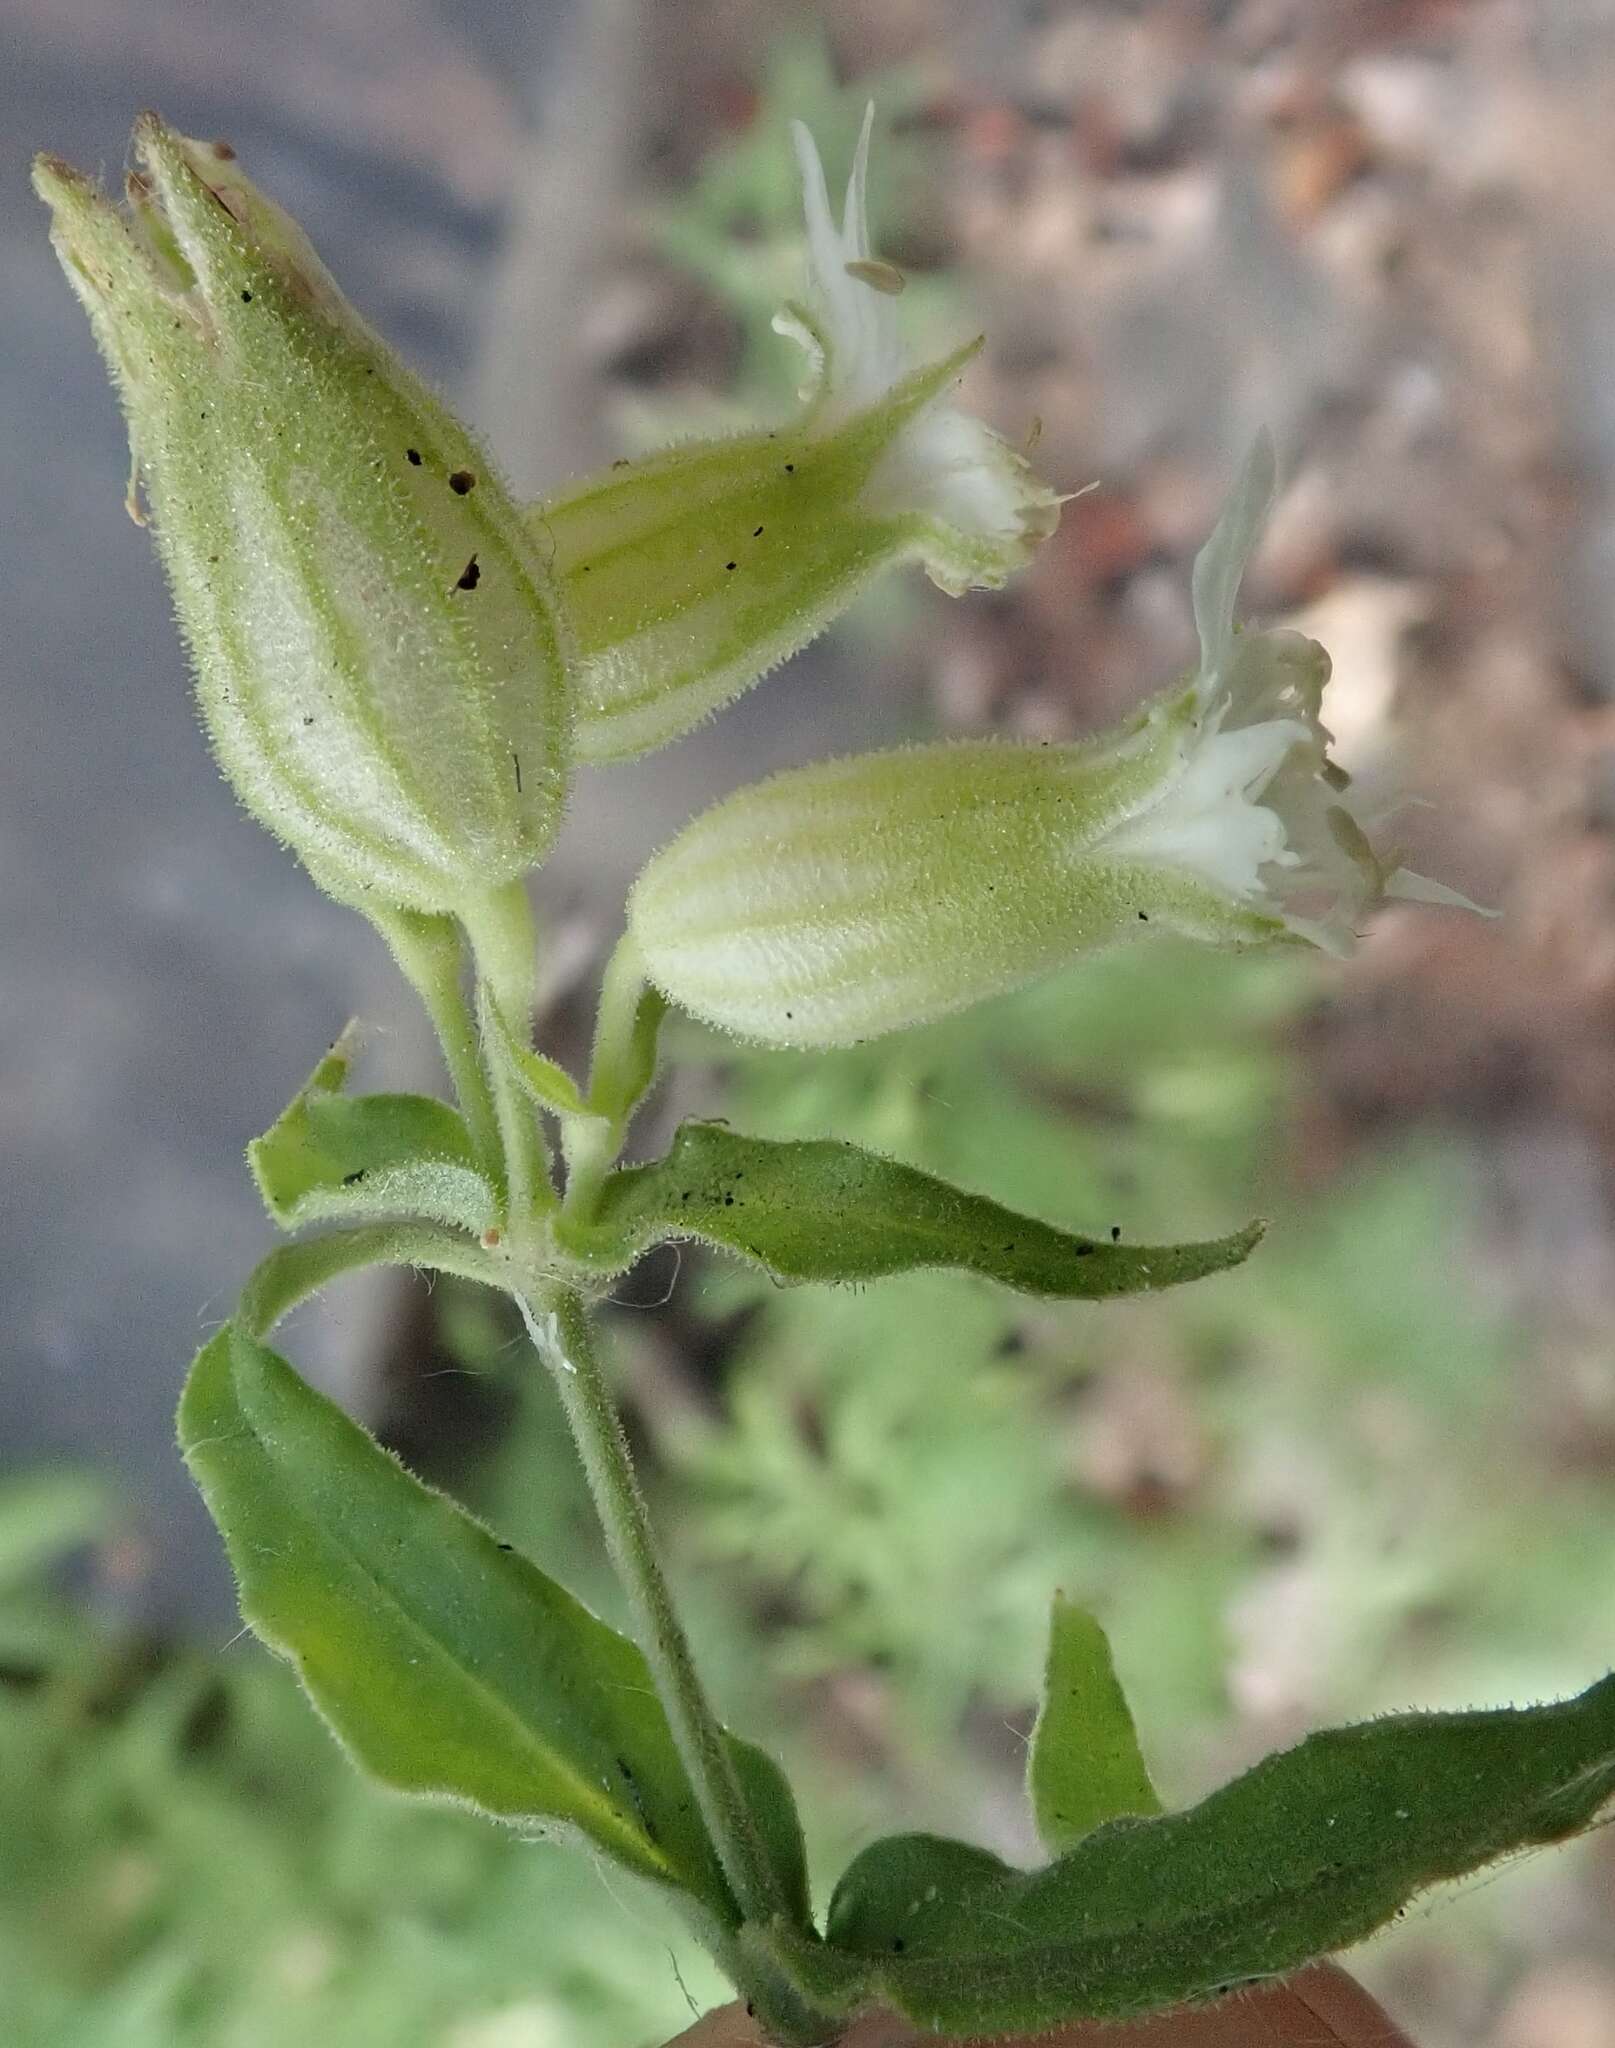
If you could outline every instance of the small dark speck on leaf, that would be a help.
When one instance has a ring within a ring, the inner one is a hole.
[[[253,295],[250,290],[243,289],[240,294],[241,299],[243,303],[251,303]]]
[[[1111,1241],[1115,1243],[1119,1242],[1122,1232],[1120,1225],[1113,1225],[1110,1231]]]
[[[305,727],[311,727],[315,722],[313,714],[306,714],[303,718],[302,722]]]
[[[362,1182],[366,1176],[366,1169],[362,1168],[343,1176],[343,1184],[350,1186]]]
[[[1142,910],[1138,910],[1137,915],[1139,921],[1149,922],[1148,914]]]
[[[513,749],[512,756],[514,767],[516,792],[521,795],[522,785],[521,766],[519,756]]]
[[[457,581],[457,588],[467,591],[475,590],[480,580],[481,573],[476,554],[473,554]]]
[[[753,537],[760,537],[764,531],[764,527],[760,525],[754,530]]]
[[[473,472],[463,469],[453,472],[448,479],[450,487],[457,495],[465,496],[475,487],[476,479]]]
[[[891,1943],[891,1948],[894,1953],[903,1953],[906,1946],[904,1939],[901,1937],[894,1937]]]
[[[730,560],[725,565],[726,570],[731,572],[735,570],[737,566],[736,561]]]
[[[629,466],[629,458],[615,458],[610,466],[614,470],[623,467]]]
[[[1096,1248],[1091,1242],[1083,1242],[1076,1245],[1073,1256],[1082,1257],[1091,1255]]]
[[[406,457],[411,466],[421,466],[423,459],[419,451],[413,448],[406,448]]]
[[[794,473],[795,467],[794,463],[786,463],[784,466],[785,473],[789,474]]]
[[[507,1541],[500,1541],[497,1546],[500,1551],[508,1553],[513,1551],[515,1546],[511,1543]]]

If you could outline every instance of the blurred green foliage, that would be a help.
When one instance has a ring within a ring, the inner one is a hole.
[[[148,1644],[102,1627],[50,1583],[53,1552],[94,1539],[109,1527],[105,1504],[75,1478],[39,1474],[0,1491],[0,2032],[8,2048],[297,2048],[312,2041],[362,2048],[590,2048],[658,2041],[689,2013],[675,1970],[704,2003],[721,1987],[648,1893],[469,1817],[394,1801],[359,1780],[304,1700],[290,1672],[247,1641],[221,1651]]]

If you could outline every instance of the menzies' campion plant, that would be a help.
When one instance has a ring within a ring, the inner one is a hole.
[[[1273,492],[1272,449],[1260,442],[1195,570],[1198,670],[1107,739],[1075,747],[923,747],[784,775],[716,806],[647,866],[604,979],[590,1074],[580,1081],[530,1042],[533,936],[524,885],[556,831],[571,764],[659,745],[730,699],[888,567],[916,558],[945,590],[1000,583],[1053,527],[1058,499],[949,392],[971,349],[915,369],[899,346],[895,274],[870,250],[863,212],[867,123],[839,228],[804,134],[810,301],[781,317],[815,364],[801,414],[734,440],[676,448],[521,511],[474,443],[350,310],[297,227],[247,181],[228,148],[192,142],[144,115],[123,210],[55,158],[36,166],[58,250],[126,403],[138,492],[149,506],[215,751],[246,806],[385,933],[437,1026],[459,1101],[348,1093],[349,1042],[339,1039],[248,1156],[272,1219],[299,1236],[267,1258],[193,1366],[179,1412],[183,1451],[224,1534],[250,1624],[288,1659],[356,1763],[390,1787],[585,1841],[675,1900],[776,2043],[829,2043],[871,2012],[978,2038],[1213,2001],[1251,1980],[1281,1978],[1378,1926],[1423,1886],[1587,1826],[1615,1790],[1615,1678],[1552,1707],[1390,1720],[1311,1738],[1187,1811],[1162,1811],[1096,1624],[1058,1601],[1028,1789],[1049,1861],[1024,1872],[971,1845],[912,1835],[866,1847],[815,1920],[792,1793],[776,1764],[717,1720],[671,1597],[591,1333],[591,1303],[651,1247],[694,1237],[790,1282],[868,1281],[921,1266],[952,1266],[1036,1296],[1088,1299],[1188,1282],[1240,1263],[1261,1226],[1202,1243],[1137,1247],[1074,1234],[846,1142],[780,1143],[687,1122],[659,1161],[618,1163],[671,1002],[764,1043],[821,1047],[908,1025],[1009,988],[1089,948],[1165,928],[1210,944],[1312,943],[1337,951],[1386,896],[1460,901],[1380,851],[1326,751],[1324,650],[1294,634],[1237,630],[1234,594]],[[638,1626],[632,1643],[387,1454],[266,1344],[280,1317],[340,1274],[376,1262],[447,1271],[508,1293],[554,1378]]]

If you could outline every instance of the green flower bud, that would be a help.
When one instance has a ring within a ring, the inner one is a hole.
[[[744,1037],[777,1046],[829,1047],[929,1020],[1047,974],[1089,948],[1163,928],[1214,945],[1305,941],[1341,953],[1361,919],[1386,896],[1475,906],[1376,853],[1351,807],[1318,716],[1330,658],[1296,632],[1238,633],[1233,620],[1237,587],[1273,495],[1273,448],[1262,437],[1195,569],[1194,591],[1202,659],[1192,682],[1155,700],[1110,738],[1058,747],[986,742],[911,747],[789,771],[735,794],[695,820],[642,872],[630,900],[630,928],[650,978],[677,1004]]]
[[[462,910],[542,859],[560,822],[569,756],[563,645],[543,550],[476,445],[350,308],[296,225],[244,178],[228,147],[186,140],[149,113],[136,123],[126,212],[64,162],[39,158],[34,183],[53,213],[53,242],[116,381],[131,431],[131,513],[143,489],[194,666],[200,709],[221,766],[249,811],[301,856],[324,888],[351,902],[428,912]]]
[[[553,552],[581,656],[575,687],[578,757],[599,762],[652,750],[688,731],[817,634],[881,571],[912,558],[948,593],[1002,585],[1056,526],[1059,500],[997,434],[950,403],[947,394],[980,344],[975,341],[928,367],[911,368],[898,329],[895,271],[870,256],[864,192],[872,107],[860,141],[839,229],[833,222],[818,152],[800,123],[794,131],[804,182],[808,236],[808,303],[784,309],[774,325],[804,346],[811,366],[800,415],[777,429],[678,446],[640,462],[619,465],[535,510],[534,519]]]

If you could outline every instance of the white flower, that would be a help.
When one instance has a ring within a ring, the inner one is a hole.
[[[1061,500],[997,434],[953,405],[951,394],[980,341],[916,365],[903,345],[897,314],[901,275],[871,255],[864,200],[870,128],[866,117],[839,227],[833,222],[820,159],[805,128],[794,131],[804,184],[808,247],[807,301],[786,308],[775,324],[807,351],[811,371],[798,408],[774,425],[713,440],[690,442],[599,472],[535,509],[531,519],[559,580],[576,650],[570,676],[576,758],[590,763],[625,758],[675,741],[814,638],[883,573],[914,561],[948,594],[1002,586],[1056,527]]]
[[[949,360],[950,377],[917,408],[881,455],[861,491],[861,509],[874,516],[927,517],[936,527],[922,558],[931,580],[955,596],[972,587],[998,587],[1056,527],[1060,497],[1037,479],[1024,458],[986,424],[949,402],[948,388],[980,345],[978,340]],[[775,329],[799,342],[809,356],[810,374],[802,392],[814,433],[830,434],[885,403],[913,377],[935,379],[937,365],[916,370],[902,337],[899,316],[900,273],[871,254],[866,201],[867,164],[875,108],[868,104],[837,227],[813,135],[798,121],[791,128],[802,177],[807,238],[806,305],[790,304],[775,317]]]
[[[1327,757],[1331,735],[1319,717],[1331,659],[1319,644],[1294,631],[1242,632],[1235,624],[1235,604],[1244,569],[1263,532],[1276,489],[1272,438],[1263,432],[1247,458],[1222,515],[1194,565],[1193,600],[1201,654],[1177,770],[1148,804],[1104,837],[1094,853],[1155,863],[1195,877],[1251,912],[1278,920],[1289,933],[1339,955],[1347,952],[1361,920],[1380,900],[1398,897],[1476,910],[1468,899],[1377,854],[1348,793],[1348,777]]]

